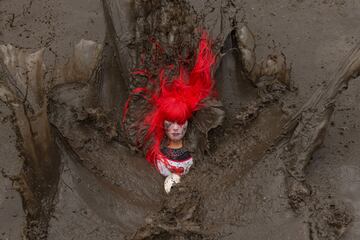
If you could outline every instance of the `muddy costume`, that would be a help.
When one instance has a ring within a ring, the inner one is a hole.
[[[169,165],[165,165],[162,160],[157,160],[156,165],[157,168],[160,173],[164,176],[168,176],[172,173],[175,173],[179,175],[185,175],[190,169],[193,163],[193,159],[189,152],[183,148],[178,149],[174,149],[166,147],[161,148],[162,157],[168,164]]]
[[[207,33],[203,33],[199,42],[197,54],[192,70],[189,71],[179,64],[179,71],[176,77],[169,77],[166,73],[168,69],[173,69],[173,66],[168,66],[161,69],[157,75],[157,79],[149,79],[150,86],[134,89],[132,93],[143,96],[151,105],[151,109],[144,118],[141,125],[145,129],[145,134],[142,147],[146,149],[146,158],[162,175],[167,176],[171,173],[182,175],[188,172],[193,162],[191,155],[181,147],[177,149],[167,147],[163,147],[165,141],[172,137],[181,141],[186,131],[187,122],[192,116],[194,112],[204,107],[203,101],[212,95],[213,91],[214,81],[211,74],[211,69],[216,60],[211,48]],[[129,106],[129,100],[124,111],[124,117]],[[182,133],[177,130],[183,128]],[[167,124],[170,124],[168,129]]]

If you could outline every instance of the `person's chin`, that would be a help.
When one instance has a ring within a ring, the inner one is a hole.
[[[173,141],[178,141],[182,139],[182,136],[180,135],[178,136],[171,136],[170,140],[171,139]]]

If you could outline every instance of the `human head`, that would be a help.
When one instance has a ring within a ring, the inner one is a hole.
[[[180,141],[185,136],[188,124],[188,120],[184,123],[180,124],[176,122],[173,122],[166,120],[164,122],[164,127],[165,133],[169,140],[174,141]]]

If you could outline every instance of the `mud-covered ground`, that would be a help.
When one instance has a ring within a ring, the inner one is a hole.
[[[129,146],[119,125],[122,103],[127,96],[124,87],[127,83],[125,72],[128,62],[123,60],[122,43],[128,39],[126,24],[115,16],[131,19],[132,4],[127,10],[122,4],[105,4],[110,1],[63,1],[0,0],[0,45],[10,44],[31,53],[45,47],[43,60],[46,70],[39,64],[34,76],[29,74],[33,68],[22,73],[25,79],[36,79],[39,83],[32,88],[17,86],[19,93],[14,94],[22,101],[11,100],[11,86],[2,83],[17,81],[23,77],[15,75],[25,63],[15,61],[21,54],[16,55],[13,65],[0,64],[0,210],[0,239],[112,239],[327,239],[355,240],[360,238],[360,164],[358,160],[360,135],[360,85],[356,78],[336,100],[335,108],[327,126],[323,145],[313,154],[302,175],[296,174],[304,166],[287,167],[293,156],[286,155],[291,143],[299,147],[294,153],[312,152],[311,147],[300,149],[317,136],[299,127],[293,134],[290,129],[287,136],[282,135],[287,121],[307,102],[317,89],[330,83],[347,54],[360,42],[360,2],[356,0],[328,0],[226,1],[195,1],[181,5],[183,1],[168,1],[168,8],[184,7],[185,14],[205,15],[205,24],[214,38],[220,35],[227,36],[231,29],[218,22],[237,11],[238,26],[246,23],[255,36],[257,62],[274,52],[281,52],[285,55],[290,74],[291,87],[275,82],[264,88],[256,87],[241,76],[243,66],[231,49],[223,55],[215,75],[226,113],[224,124],[209,132],[210,150],[195,166],[191,172],[169,196],[163,192],[163,180],[147,163],[141,153]],[[321,112],[322,107],[317,105],[297,120],[307,126],[321,122],[305,119],[309,112]],[[214,117],[205,112],[194,120]],[[77,53],[74,48],[81,39],[93,40],[79,44]],[[137,24],[143,26],[140,12]],[[200,22],[186,19],[196,26]],[[139,27],[137,33],[147,33]],[[162,37],[160,28],[155,33]],[[221,40],[218,44],[228,48]],[[321,114],[309,118],[321,118]],[[41,56],[32,61],[40,61]]]

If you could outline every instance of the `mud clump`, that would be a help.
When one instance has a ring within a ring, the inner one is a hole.
[[[171,197],[172,201],[166,201],[160,210],[156,215],[147,217],[145,226],[137,230],[136,234],[132,235],[130,239],[137,239],[135,240],[146,239],[202,239],[208,234],[202,230],[201,224],[203,215],[201,212],[202,201],[199,193],[195,189],[188,195],[189,188],[182,185],[173,193]]]
[[[341,238],[343,236],[348,225],[351,222],[352,218],[349,213],[349,210],[342,206],[342,203],[328,202],[329,203],[314,204],[310,211],[311,211],[311,222],[309,222],[310,233],[310,237],[321,239],[329,239],[333,240]]]

